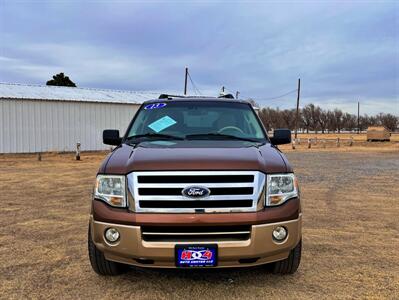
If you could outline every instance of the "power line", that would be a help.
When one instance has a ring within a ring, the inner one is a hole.
[[[194,89],[194,91],[196,94],[196,95],[200,94],[198,95],[202,95],[201,91],[199,90],[192,79],[192,78],[189,72],[187,70],[188,77]]]
[[[193,88],[194,92],[196,95],[200,95],[201,93],[197,87],[194,83],[190,75],[191,74],[188,74],[189,78],[190,81]]]
[[[271,100],[278,99],[293,93],[298,91],[298,89],[293,89],[295,90],[292,90],[279,96],[272,97],[268,98],[264,98],[259,100],[255,100],[258,101]]]

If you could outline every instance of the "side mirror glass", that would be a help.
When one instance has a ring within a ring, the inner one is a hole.
[[[117,146],[121,144],[122,140],[122,139],[119,134],[119,130],[109,129],[107,129],[103,131],[103,142],[104,144]]]
[[[291,131],[288,129],[276,129],[275,131],[274,129],[273,137],[270,138],[272,144],[276,145],[287,144],[291,143]]]

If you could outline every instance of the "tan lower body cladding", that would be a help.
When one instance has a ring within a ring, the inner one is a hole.
[[[175,246],[178,244],[217,244],[218,248],[218,263],[217,267],[241,267],[258,265],[273,262],[287,258],[290,252],[299,242],[301,238],[301,213],[298,218],[291,220],[273,223],[251,225],[247,239],[241,240],[218,240],[217,238],[205,241],[195,241],[195,238],[189,242],[153,240],[149,241],[144,239],[141,226],[125,225],[95,221],[91,215],[90,220],[91,235],[96,247],[104,253],[106,259],[113,261],[136,266],[148,267],[175,268]],[[105,240],[104,235],[105,230],[112,227],[115,228],[120,232],[120,239],[114,244],[110,244]],[[288,235],[284,241],[278,242],[273,239],[272,232],[278,226],[283,226],[288,230]]]

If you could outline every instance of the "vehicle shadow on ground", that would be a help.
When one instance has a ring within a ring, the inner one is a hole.
[[[237,282],[251,282],[255,277],[259,279],[259,277],[265,278],[272,278],[276,280],[285,276],[275,275],[272,273],[270,265],[265,265],[263,266],[258,266],[242,268],[224,268],[216,269],[218,268],[200,269],[156,269],[132,267],[127,273],[123,275],[124,279],[128,281],[132,280],[136,281],[141,279],[146,280],[150,278],[154,280],[160,280],[164,282],[171,281],[169,282],[181,281],[190,282],[192,281],[198,284],[204,283],[205,284],[213,283],[218,284],[222,283],[233,284]]]
[[[108,293],[110,290],[115,291],[124,297],[139,299],[202,299],[206,298],[215,299],[248,299],[263,298],[268,295],[279,294],[286,289],[287,284],[294,284],[302,279],[300,271],[294,275],[273,275],[267,266],[257,266],[257,267],[209,269],[166,269],[132,268],[125,274],[111,278],[99,276],[95,279],[96,284],[104,293]]]

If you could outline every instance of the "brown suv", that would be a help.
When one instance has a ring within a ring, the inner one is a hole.
[[[104,143],[117,146],[106,158],[99,169],[94,190],[88,236],[89,257],[94,271],[102,275],[115,275],[125,270],[128,265],[167,268],[245,267],[272,263],[273,272],[283,274],[295,272],[299,266],[301,254],[301,210],[298,184],[288,160],[274,145],[290,143],[292,133],[285,129],[276,130],[270,139],[250,103],[231,99],[209,98],[166,98],[145,102],[138,110],[122,139],[117,130],[105,130],[103,134]]]

